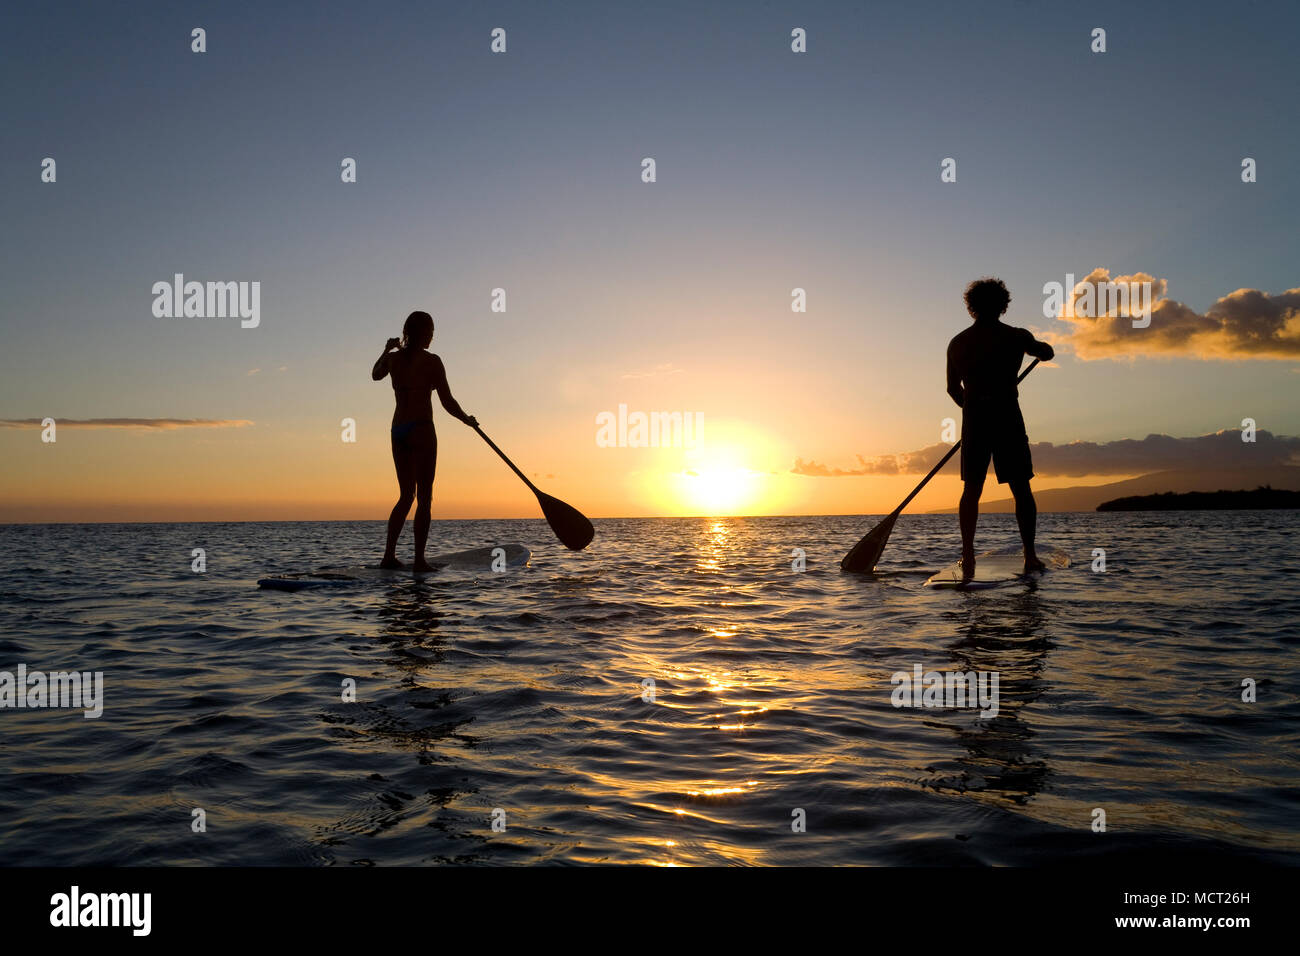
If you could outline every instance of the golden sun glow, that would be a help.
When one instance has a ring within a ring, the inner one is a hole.
[[[732,515],[740,513],[756,500],[757,475],[749,469],[722,465],[688,470],[682,476],[682,500],[702,514],[715,515]]]
[[[712,516],[728,516],[750,514],[757,510],[765,491],[764,473],[754,469],[750,464],[763,446],[750,434],[723,444],[714,444],[687,452],[683,463],[685,467],[673,477],[674,490],[679,506],[689,513]]]
[[[699,444],[678,449],[647,449],[647,464],[636,475],[637,489],[654,511],[681,516],[730,517],[777,513],[788,504],[798,483],[789,476],[790,449],[748,422],[705,420]]]

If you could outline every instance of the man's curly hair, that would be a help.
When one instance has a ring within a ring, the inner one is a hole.
[[[1011,300],[1010,294],[1002,280],[992,277],[983,277],[970,283],[965,290],[964,299],[968,313],[974,319],[996,318],[1005,313]]]

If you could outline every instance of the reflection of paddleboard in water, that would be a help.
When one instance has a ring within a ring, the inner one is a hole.
[[[957,562],[932,576],[925,582],[925,586],[933,588],[978,589],[992,588],[1019,581],[1024,582],[1038,579],[1046,571],[1038,571],[1024,574],[1024,553],[1018,550],[1013,552],[990,552],[977,556],[974,577],[968,581],[963,581],[961,563]],[[1039,558],[1048,570],[1062,569],[1070,565],[1069,557],[1062,551],[1039,551]]]
[[[287,574],[258,580],[258,588],[287,591],[345,585],[356,585],[372,582],[397,582],[409,580],[422,581],[446,570],[492,572],[526,565],[532,555],[528,548],[517,544],[509,544],[437,555],[426,558],[434,570],[417,572],[410,569],[384,569],[373,565],[312,572]]]

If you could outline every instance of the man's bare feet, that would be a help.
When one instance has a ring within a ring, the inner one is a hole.
[[[431,572],[436,570],[422,557],[416,559],[413,564],[411,569],[416,572]]]
[[[1045,570],[1045,565],[1037,558],[1036,554],[1031,553],[1026,555],[1025,561],[1024,572],[1026,574]]]
[[[974,553],[972,549],[970,552],[963,551],[961,562],[963,581],[969,581],[973,579],[975,573],[976,561]]]
[[[379,567],[382,569],[401,570],[406,567],[394,557],[385,556],[381,561]]]

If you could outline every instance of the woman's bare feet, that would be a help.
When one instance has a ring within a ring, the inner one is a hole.
[[[390,556],[385,556],[381,561],[379,567],[382,569],[401,570],[406,567],[394,557]]]
[[[1037,557],[1035,553],[1028,553],[1025,558],[1024,574],[1028,574],[1033,572],[1045,570],[1045,565]]]
[[[422,557],[416,559],[412,566],[412,570],[416,572],[431,572],[436,570]]]
[[[975,573],[976,561],[973,549],[969,551],[963,550],[961,559],[962,575],[963,581],[969,581],[973,579]]]

